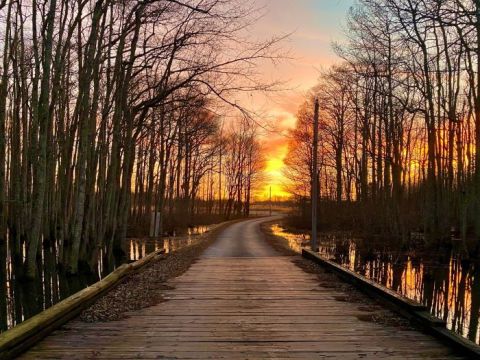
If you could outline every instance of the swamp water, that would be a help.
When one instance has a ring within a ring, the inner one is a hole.
[[[75,276],[67,276],[57,268],[57,250],[55,246],[41,248],[41,260],[39,264],[40,276],[34,281],[26,282],[18,281],[17,278],[20,271],[12,260],[8,247],[0,247],[0,332],[7,330],[101,279],[123,263],[134,261],[144,257],[151,252],[163,248],[167,253],[189,245],[195,242],[198,235],[210,230],[210,226],[199,226],[188,229],[185,233],[170,237],[165,237],[161,239],[141,238],[127,238],[122,245],[124,251],[126,255],[123,259],[115,261],[111,264],[104,264],[100,259],[98,267],[94,273]]]
[[[453,250],[446,250],[438,249],[434,251],[410,250],[401,249],[397,244],[386,244],[377,240],[374,244],[347,236],[338,234],[319,234],[319,254],[345,267],[396,291],[406,297],[426,305],[433,315],[446,321],[448,328],[478,344],[480,343],[479,315],[480,311],[480,264],[472,259],[463,258],[460,252],[455,250],[456,246],[452,246]],[[273,233],[286,239],[293,251],[301,252],[301,248],[309,245],[310,237],[308,233],[292,233],[277,225],[272,225],[271,229]]]

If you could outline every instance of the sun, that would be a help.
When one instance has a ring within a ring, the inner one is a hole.
[[[285,182],[285,178],[283,172],[285,166],[284,160],[288,151],[287,145],[277,148],[275,152],[271,154],[266,154],[266,159],[264,168],[262,171],[264,175],[264,180],[263,185],[256,193],[256,198],[259,200],[269,200],[271,191],[272,199],[286,199],[291,197],[291,194],[285,190],[284,186]]]

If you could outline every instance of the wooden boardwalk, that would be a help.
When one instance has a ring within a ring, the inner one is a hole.
[[[454,358],[450,350],[429,336],[413,330],[407,330],[360,320],[373,311],[362,305],[335,300],[346,295],[337,289],[322,286],[316,275],[306,273],[294,264],[291,257],[279,256],[258,235],[258,221],[249,221],[225,231],[214,246],[183,275],[168,282],[173,289],[165,291],[166,302],[131,313],[127,319],[104,323],[84,323],[78,320],[71,322],[38,344],[21,358],[26,359],[38,358],[45,359],[144,359],[175,358],[194,359],[319,358],[337,358],[344,359],[369,358],[382,359],[433,358],[437,359]],[[232,242],[242,242],[242,236],[245,240],[245,248],[236,248],[232,252]],[[250,257],[248,250],[253,246],[258,254],[269,256]]]

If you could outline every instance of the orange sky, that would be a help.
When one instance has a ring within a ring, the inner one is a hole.
[[[272,189],[272,197],[279,197],[288,196],[283,187],[285,180],[282,175],[283,161],[287,153],[287,139],[284,135],[286,131],[295,125],[295,115],[307,91],[315,85],[321,70],[327,68],[338,60],[331,48],[331,42],[343,40],[343,27],[348,9],[353,4],[354,0],[257,0],[257,4],[264,7],[266,13],[255,26],[252,33],[260,38],[292,33],[282,46],[293,59],[286,60],[278,64],[265,63],[260,70],[265,81],[270,82],[278,80],[286,83],[282,87],[287,90],[272,94],[266,95],[255,94],[250,97],[248,106],[253,108],[264,115],[263,122],[275,125],[275,132],[263,132],[261,141],[264,148],[264,154],[266,161],[264,172],[265,184],[255,194],[257,198],[268,198],[270,185]]]

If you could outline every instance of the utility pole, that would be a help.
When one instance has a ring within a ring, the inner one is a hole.
[[[270,216],[272,216],[272,189],[271,184],[269,189],[270,193],[269,198],[270,208]]]
[[[311,214],[312,216],[311,221],[312,225],[311,236],[311,247],[312,251],[318,251],[317,232],[317,219],[318,197],[318,128],[319,106],[318,98],[315,98],[314,112],[313,135],[313,146],[312,157],[313,167],[311,183]]]

